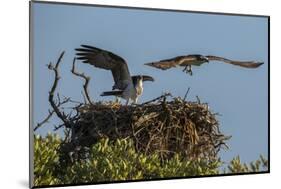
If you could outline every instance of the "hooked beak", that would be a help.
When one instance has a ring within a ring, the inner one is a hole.
[[[145,81],[154,81],[154,78],[150,76],[144,75],[142,75],[142,80]]]

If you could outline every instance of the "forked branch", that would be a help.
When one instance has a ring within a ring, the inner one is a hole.
[[[190,87],[188,87],[188,88],[183,99],[185,101],[190,90]]]
[[[43,125],[49,121],[49,120],[55,112],[54,110],[49,110],[48,113],[47,117],[43,120],[41,122],[37,123],[36,127],[34,128],[34,132],[35,131],[41,127]],[[66,98],[62,101],[59,100],[58,104],[57,105],[58,108],[62,105],[70,101],[70,98]]]
[[[53,84],[51,89],[49,93],[49,101],[54,111],[58,117],[62,120],[64,124],[67,128],[71,128],[72,124],[71,123],[67,118],[67,115],[63,114],[65,113],[60,111],[58,106],[54,101],[54,94],[58,84],[58,82],[60,78],[58,70],[59,65],[61,62],[63,56],[65,52],[63,51],[59,57],[55,65],[55,66],[50,62],[49,66],[48,64],[48,69],[54,71],[55,75],[54,83]]]
[[[85,74],[84,73],[80,73],[76,71],[75,66],[76,57],[75,59],[74,57],[73,62],[73,63],[71,71],[73,74],[84,79],[85,81],[83,87],[86,98],[89,103],[89,104],[93,105],[88,91],[88,86],[90,79],[90,77],[85,76]]]
[[[49,114],[48,115],[44,120],[39,123],[38,122],[35,128],[34,127],[34,131],[35,131],[40,128],[43,124],[47,123],[48,121],[52,116],[54,112],[54,110],[50,111],[49,109]]]

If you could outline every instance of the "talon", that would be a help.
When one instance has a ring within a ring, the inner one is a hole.
[[[118,103],[114,103],[112,106],[112,108],[120,108],[120,104]]]
[[[185,68],[181,71],[186,72],[187,71],[187,67],[189,66],[185,66]]]
[[[187,73],[190,73],[188,74],[193,75],[192,69],[190,64],[188,67]]]

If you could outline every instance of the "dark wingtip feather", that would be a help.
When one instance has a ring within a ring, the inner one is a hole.
[[[253,63],[253,67],[252,65],[253,68],[257,68],[264,64],[264,62],[257,62]]]
[[[90,53],[80,52],[76,53],[77,56],[83,56],[92,55]]]
[[[76,48],[75,50],[79,52],[92,52],[92,49],[80,48]]]
[[[75,51],[82,51],[86,49],[80,48],[75,48]]]
[[[88,58],[84,57],[77,57],[78,60],[88,60]]]
[[[88,48],[93,48],[93,46],[82,44],[81,47]]]
[[[93,46],[87,45],[82,44],[81,46],[88,49],[95,50],[100,50],[100,49]]]

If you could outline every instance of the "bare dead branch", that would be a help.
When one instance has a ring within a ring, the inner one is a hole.
[[[38,122],[35,128],[34,127],[34,131],[35,131],[41,127],[43,125],[48,122],[48,121],[52,116],[55,111],[54,110],[50,111],[52,110],[49,110],[49,113],[47,117],[39,123]],[[70,98],[65,98],[61,103],[59,98],[59,101],[57,107],[59,107],[64,104],[70,101]]]
[[[64,144],[68,141],[70,137],[70,132],[71,134],[70,129],[66,129],[64,130],[65,138],[62,142]]]
[[[67,117],[64,112],[62,112],[60,111],[58,106],[54,101],[54,94],[58,84],[58,82],[60,78],[58,70],[59,65],[61,62],[63,56],[65,52],[63,51],[59,57],[54,67],[52,63],[51,62],[48,66],[48,70],[49,69],[55,72],[55,77],[53,85],[49,93],[49,101],[53,109],[56,114],[63,122],[66,127],[71,128],[72,124],[71,123],[67,118]]]
[[[39,128],[44,124],[48,122],[48,121],[52,116],[54,112],[54,110],[50,111],[49,109],[49,114],[48,115],[44,120],[39,123],[38,122],[35,128],[34,127],[34,131],[35,131]]]
[[[77,104],[81,104],[81,102],[74,100],[70,99],[69,102]]]
[[[56,131],[62,127],[66,125],[64,123],[57,126],[54,126],[54,131]]]
[[[71,72],[75,75],[84,79],[85,81],[84,85],[83,86],[84,92],[86,96],[87,100],[89,103],[89,104],[93,105],[91,99],[89,95],[88,89],[88,85],[90,80],[90,77],[85,76],[85,74],[84,73],[80,73],[76,71],[75,66],[75,64],[76,58],[73,59],[73,64]]]
[[[81,92],[83,99],[85,105],[87,102],[87,100],[84,93],[83,92],[82,90]]]

